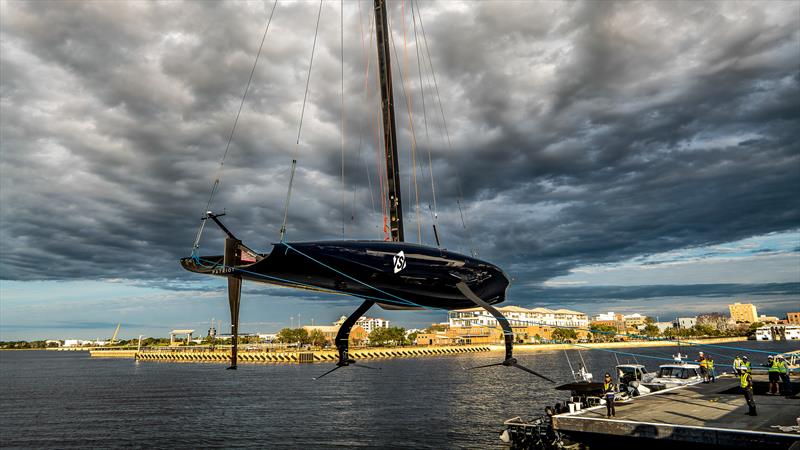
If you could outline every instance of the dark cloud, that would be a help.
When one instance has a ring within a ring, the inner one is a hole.
[[[800,223],[800,107],[800,6],[795,2],[714,2],[533,2],[427,3],[420,5],[428,46],[442,100],[453,149],[448,149],[428,62],[423,64],[421,90],[410,11],[406,10],[406,54],[400,3],[390,8],[395,50],[395,87],[408,237],[417,238],[409,152],[411,136],[401,84],[413,95],[423,238],[431,244],[427,151],[431,150],[443,241],[448,248],[468,252],[472,245],[528,286],[568,272],[570,268],[687,247],[721,243],[772,232],[796,229]],[[230,131],[272,3],[86,2],[2,2],[2,76],[0,277],[10,280],[120,277],[177,288],[193,278],[179,269],[177,259],[188,253]],[[291,160],[296,151],[299,163],[289,220],[290,239],[341,238],[343,217],[346,237],[380,238],[380,199],[375,199],[380,162],[375,155],[375,80],[370,80],[371,97],[364,95],[365,64],[356,3],[345,2],[345,206],[342,210],[340,134],[340,40],[338,3],[324,3],[300,146],[295,143],[317,11],[317,3],[279,3],[226,162],[216,208],[228,210],[227,223],[251,245],[262,249],[277,240]],[[361,6],[367,51],[375,52],[367,28],[368,1]],[[463,229],[456,201],[461,190],[468,231]],[[221,246],[218,232],[208,231],[205,247]],[[407,59],[410,63],[404,79],[396,64]],[[425,135],[422,117],[427,116],[431,137]]]

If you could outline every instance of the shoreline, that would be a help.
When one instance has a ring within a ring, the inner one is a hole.
[[[581,350],[582,349],[588,350],[598,348],[632,348],[655,347],[695,347],[710,344],[717,344],[748,341],[747,337],[724,337],[720,338],[708,338],[677,340],[641,341],[607,342],[592,343],[558,344],[514,344],[514,352],[526,353],[546,351]],[[492,351],[505,351],[505,346],[500,344],[490,345]]]

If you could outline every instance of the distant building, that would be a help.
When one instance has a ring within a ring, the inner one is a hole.
[[[617,315],[613,312],[606,312],[608,313],[603,313],[592,316],[592,321],[594,322],[598,322],[613,321],[617,320]]]
[[[800,312],[788,312],[787,315],[787,322],[790,324],[796,325],[800,325]]]
[[[309,334],[315,330],[322,332],[328,344],[332,346],[335,345],[335,338],[341,325],[334,325],[332,326],[303,326],[302,328],[306,330]],[[367,341],[368,334],[364,328],[359,325],[354,325],[349,336],[349,341],[355,345],[360,345]]]
[[[666,330],[674,328],[674,323],[672,322],[654,322],[653,325],[657,327],[660,333],[664,333]]]
[[[753,323],[757,321],[757,312],[756,307],[752,304],[744,304],[736,302],[736,303],[728,305],[730,311],[730,315],[733,320],[738,323]]]
[[[641,314],[635,313],[628,315],[624,315],[622,318],[625,324],[625,329],[640,329],[644,327],[646,323],[646,316],[642,316]]]
[[[627,328],[625,322],[625,317],[621,314],[611,312],[603,313],[593,316],[590,326],[609,326],[615,328],[616,332],[622,334],[627,333]]]
[[[277,338],[277,334],[272,333],[266,334],[262,333],[260,333],[256,336],[258,336],[259,340],[268,343],[274,342]]]
[[[675,322],[677,328],[684,329],[688,329],[694,327],[697,323],[697,317],[684,317],[682,318],[677,318]]]
[[[512,327],[541,326],[576,328],[587,328],[589,323],[588,317],[585,313],[564,309],[553,310],[546,308],[537,308],[529,309],[516,306],[506,306],[497,308],[509,321]],[[448,313],[450,327],[467,327],[484,326],[493,327],[498,326],[496,319],[487,311],[481,307],[452,311]]]
[[[389,328],[390,321],[382,318],[376,318],[362,317],[357,320],[356,325],[360,326],[368,334],[378,328]],[[347,318],[346,316],[341,316],[333,325],[337,327],[341,326]]]
[[[779,323],[780,319],[779,318],[775,316],[770,316],[762,315],[758,317],[757,322],[768,323],[776,324]]]

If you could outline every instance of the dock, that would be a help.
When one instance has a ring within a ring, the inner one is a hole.
[[[606,418],[606,406],[595,407],[571,413],[554,415],[552,421],[553,429],[568,438],[593,448],[604,448],[612,444],[646,446],[650,448],[746,448],[758,450],[800,448],[800,400],[797,395],[800,385],[796,379],[793,385],[794,396],[790,397],[767,395],[768,385],[766,374],[757,374],[754,378],[754,392],[758,413],[756,417],[746,415],[747,407],[736,377],[726,374],[717,378],[716,383],[705,383],[669,389],[616,404],[616,417]]]

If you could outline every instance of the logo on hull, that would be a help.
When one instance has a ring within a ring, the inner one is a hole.
[[[394,270],[395,274],[403,270],[406,266],[406,259],[403,251],[400,252],[393,256]]]

